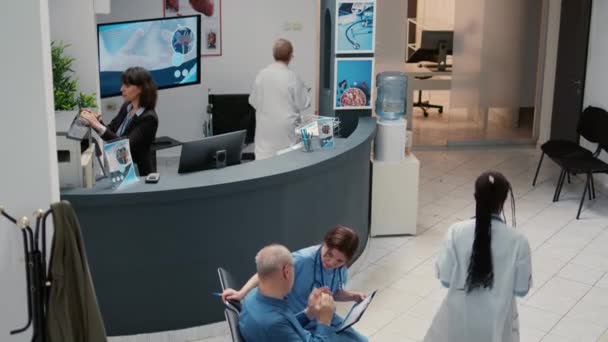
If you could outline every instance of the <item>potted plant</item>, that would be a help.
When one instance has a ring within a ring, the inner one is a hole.
[[[92,108],[97,107],[95,93],[88,95],[82,92],[77,95],[78,83],[77,79],[72,78],[73,74],[72,65],[75,60],[75,58],[66,54],[65,49],[70,46],[60,42],[53,42],[51,44],[51,50],[54,93],[55,111],[59,112],[63,111],[76,112],[84,108]]]

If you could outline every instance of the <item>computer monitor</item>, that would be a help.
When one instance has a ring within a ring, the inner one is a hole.
[[[239,131],[213,136],[196,141],[183,143],[180,159],[178,174],[220,168],[241,163],[241,156],[247,130],[241,130]]]
[[[435,62],[439,71],[445,71],[447,64],[447,55],[453,55],[453,47],[454,31],[433,31],[425,30],[422,31],[420,48],[413,53],[408,60],[409,63],[415,63],[425,61]]]

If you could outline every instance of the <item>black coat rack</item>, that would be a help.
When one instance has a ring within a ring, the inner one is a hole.
[[[10,332],[11,335],[19,334],[28,330],[31,326],[33,330],[31,342],[47,342],[46,333],[46,316],[49,293],[51,282],[47,275],[46,248],[46,223],[48,216],[52,213],[51,209],[45,211],[41,210],[36,211],[35,216],[36,221],[34,230],[30,227],[30,223],[28,217],[22,217],[18,221],[12,216],[5,212],[4,207],[0,206],[0,214],[21,228],[25,260],[25,265],[27,288],[27,321],[24,327]]]

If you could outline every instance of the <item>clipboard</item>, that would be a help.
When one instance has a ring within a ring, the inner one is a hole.
[[[377,291],[378,290],[374,290],[374,291],[367,295],[367,297],[362,301],[353,305],[345,317],[343,321],[342,325],[337,328],[336,333],[341,333],[355,324],[359,321],[369,306]]]
[[[67,133],[67,137],[76,140],[81,140],[85,138],[89,132],[90,128],[82,118],[80,118],[80,112],[78,112],[72,121],[68,132]]]

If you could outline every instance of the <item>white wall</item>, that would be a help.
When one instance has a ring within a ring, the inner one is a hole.
[[[584,105],[583,107],[594,106],[608,110],[608,97],[605,92],[608,88],[608,69],[605,62],[608,57],[608,39],[605,38],[608,31],[608,0],[594,0],[593,4],[589,42],[588,59],[585,88]],[[600,179],[605,186],[608,186],[608,177],[605,175],[595,175],[596,179]],[[596,145],[583,140],[582,145],[591,149],[595,149]],[[604,151],[601,156],[604,161],[608,162],[608,155]]]
[[[61,41],[71,46],[66,49],[66,53],[75,58],[73,65],[74,75],[78,80],[79,87],[78,91],[88,94],[95,93],[99,101],[99,87],[97,47],[96,37],[95,10],[94,0],[48,0],[51,29],[51,40],[56,41]]]
[[[12,2],[9,10],[2,11],[0,15],[0,40],[10,47],[11,53],[4,53],[0,58],[0,95],[2,124],[0,126],[0,155],[3,161],[0,170],[0,204],[4,204],[13,215],[32,217],[32,213],[39,208],[48,208],[50,203],[59,199],[58,173],[56,153],[50,53],[50,43],[47,0],[30,0]],[[9,331],[24,326],[26,318],[26,293],[21,233],[17,227],[3,218],[0,218],[0,342],[29,341],[30,332],[15,336],[10,336]]]
[[[312,94],[317,94],[316,75],[318,55],[316,28],[318,17],[315,1],[290,0],[223,0],[222,5],[223,55],[219,57],[206,57],[202,59],[202,84],[159,91],[158,111],[160,121],[157,136],[167,135],[182,141],[198,139],[202,137],[202,127],[207,118],[206,112],[208,89],[215,93],[249,93],[257,72],[272,61],[272,44],[278,37],[284,37],[293,41],[295,58],[291,67],[303,78],[305,83],[313,87]],[[162,1],[140,0],[111,0],[111,15],[97,15],[98,23],[161,17],[163,13]],[[121,98],[111,98],[102,100],[105,119],[110,119],[116,114],[105,109],[108,103],[121,104]],[[301,23],[301,31],[284,31],[285,23]],[[317,106],[313,104],[311,111]]]

